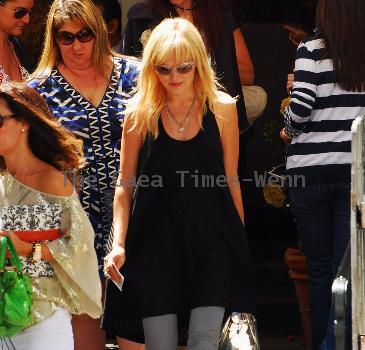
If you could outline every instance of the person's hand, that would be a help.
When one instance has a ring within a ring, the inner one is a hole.
[[[11,240],[16,251],[19,256],[28,256],[32,253],[33,247],[31,243],[21,240],[14,232],[10,231],[0,231],[0,236],[5,236],[9,238]],[[7,257],[10,257],[9,252],[7,252]]]
[[[286,132],[285,128],[283,128],[280,132],[280,137],[286,145],[290,144],[291,142],[291,138]]]
[[[286,87],[288,94],[290,94],[292,89],[293,89],[294,75],[294,73],[293,75],[292,73],[287,75],[287,83]]]
[[[284,24],[283,27],[285,29],[289,32],[289,39],[292,43],[293,45],[298,46],[299,44],[308,34],[307,32],[303,30],[293,26]]]
[[[116,271],[115,272],[115,268],[119,269],[124,265],[126,257],[125,254],[125,250],[123,247],[117,246],[112,249],[108,255],[104,258],[104,273],[105,277],[108,277],[114,281],[119,283],[120,281],[120,277]]]

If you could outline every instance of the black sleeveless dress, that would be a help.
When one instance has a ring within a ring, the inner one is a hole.
[[[139,166],[139,183],[135,192],[126,243],[126,262],[121,271],[125,279],[122,293],[109,280],[107,288],[102,327],[114,334],[118,334],[118,330],[126,321],[172,313],[185,316],[194,308],[205,306],[224,306],[226,310],[254,313],[254,284],[252,266],[244,226],[241,221],[226,183],[222,149],[218,126],[214,115],[209,109],[203,118],[203,127],[195,137],[186,141],[175,140],[166,133],[160,119],[159,124],[159,137],[155,140],[148,134],[142,148]]]

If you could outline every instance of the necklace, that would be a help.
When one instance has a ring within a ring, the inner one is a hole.
[[[169,125],[172,131],[174,139],[175,137],[176,139],[175,131],[172,125],[171,120],[173,119],[178,126],[180,126],[178,131],[180,132],[178,133],[183,133],[185,130],[185,128],[178,123],[173,115],[171,114],[170,113],[167,107],[166,100],[165,102],[165,108],[168,119]],[[193,108],[195,104],[195,96],[194,98],[188,112],[187,116],[184,118],[183,123],[184,125],[185,121],[188,121],[186,132],[185,140],[187,140],[190,128],[192,116]]]
[[[185,8],[177,5],[172,5],[176,8],[182,10],[182,12],[189,11],[193,11],[196,7],[195,3],[193,6],[194,7],[189,8]]]
[[[181,17],[182,17],[192,22],[193,20],[193,12],[191,11],[195,10],[196,6],[194,3],[193,6],[191,8],[187,8],[176,5],[173,5],[176,11],[180,18]]]
[[[188,118],[190,116],[194,106],[195,102],[195,97],[194,97],[192,102],[186,115],[182,122],[179,122],[176,118],[169,110],[167,106],[166,99],[164,104],[167,116],[168,116],[169,120],[172,118],[178,127],[178,131],[179,133],[183,133],[185,131],[185,127],[184,125]]]

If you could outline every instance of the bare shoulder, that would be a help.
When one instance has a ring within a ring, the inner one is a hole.
[[[232,97],[228,94],[224,92],[220,91],[218,95],[218,98],[213,107],[214,107],[215,114],[219,115],[223,117],[229,117],[232,111],[236,110],[236,99]]]
[[[40,178],[40,182],[39,187],[42,192],[52,195],[61,196],[69,196],[73,194],[74,188],[71,182],[67,179],[67,174],[58,170],[54,168],[50,168],[50,169],[44,172]]]
[[[213,106],[214,110],[214,114],[221,117],[226,121],[237,117],[236,99],[224,92],[220,91],[216,102]]]

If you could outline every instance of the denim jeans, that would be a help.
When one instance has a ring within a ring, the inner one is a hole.
[[[342,183],[329,183],[331,184],[309,185],[303,188],[293,188],[289,189],[293,212],[299,229],[300,237],[303,243],[304,253],[307,259],[308,267],[310,290],[312,345],[312,350],[319,350],[323,341],[327,344],[326,349],[330,350],[334,349],[333,334],[333,327],[330,320],[331,298],[331,290],[332,284],[350,238],[350,184]]]

